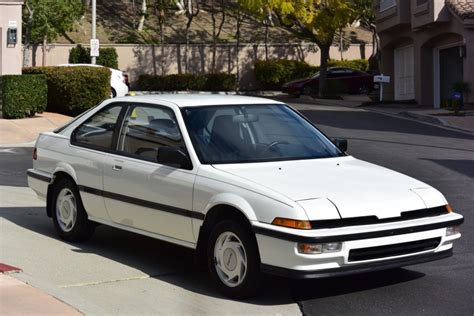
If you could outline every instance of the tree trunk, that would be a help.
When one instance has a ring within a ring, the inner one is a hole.
[[[144,26],[145,18],[147,11],[147,5],[146,0],[142,0],[141,13],[141,14],[138,27],[138,31],[142,31]]]
[[[330,45],[324,45],[320,44],[319,47],[321,52],[320,69],[319,84],[318,91],[318,95],[319,97],[323,97],[326,89],[327,83],[327,71],[329,55]]]
[[[239,89],[240,77],[240,57],[239,59],[240,51],[240,38],[241,18],[240,5],[237,10],[237,16],[236,35],[236,87],[237,91]]]
[[[213,41],[212,46],[212,50],[211,69],[211,73],[215,73],[216,67],[216,48],[217,44],[216,27],[216,23],[215,12],[214,1],[212,0],[211,3],[211,9],[212,29],[212,39]]]
[[[43,67],[46,66],[46,49],[47,41],[46,37],[43,37],[42,48],[42,65]]]
[[[164,58],[165,60],[164,47],[164,23],[160,23],[160,39],[161,57],[160,59],[161,63],[161,75],[164,76],[165,74],[165,63]]]
[[[185,42],[184,61],[184,72],[187,73],[188,73],[188,58],[189,40],[189,31],[192,21],[193,17],[192,16],[188,18],[188,21],[186,25],[185,34]]]
[[[265,28],[264,39],[265,55],[265,59],[267,62],[269,58],[268,53],[268,39],[269,27],[268,22],[265,22]]]

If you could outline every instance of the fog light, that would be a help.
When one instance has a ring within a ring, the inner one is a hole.
[[[334,243],[327,243],[323,244],[323,252],[335,252],[340,251],[342,247],[342,243],[338,242]]]
[[[456,225],[456,226],[447,227],[446,232],[446,236],[450,236],[458,234],[460,231],[459,226]]]
[[[312,244],[302,243],[298,243],[297,248],[299,253],[308,254],[318,254],[322,253],[322,244]]]
[[[334,243],[314,244],[302,243],[298,243],[297,248],[299,253],[308,254],[314,254],[327,253],[340,251],[342,248],[342,243],[340,242],[336,242]]]

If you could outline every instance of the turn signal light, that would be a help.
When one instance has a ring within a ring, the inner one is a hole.
[[[303,229],[308,230],[312,228],[310,222],[305,220],[298,220],[276,217],[272,222],[273,225],[281,226],[286,227],[298,229]]]
[[[451,204],[447,204],[446,207],[446,211],[447,209],[448,213],[450,213],[454,212],[453,208],[449,205]]]

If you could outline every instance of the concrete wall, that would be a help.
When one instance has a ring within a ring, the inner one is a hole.
[[[115,47],[119,57],[119,68],[129,74],[132,84],[140,74],[162,74],[162,63],[166,74],[181,73],[185,72],[184,54],[184,45],[165,45],[163,59],[160,46],[124,44],[125,45],[104,45],[100,47]],[[265,59],[265,49],[263,45],[242,44],[239,49],[239,69],[241,76],[241,89],[258,89],[253,73],[253,66],[255,61]],[[279,58],[303,60],[314,65],[320,65],[320,52],[316,45],[308,44],[274,44],[269,47],[269,58]],[[188,54],[188,72],[197,73],[204,73],[210,71],[212,61],[210,45],[191,45]],[[237,68],[236,56],[237,52],[235,45],[220,44],[217,48],[216,69],[220,72],[237,73]],[[68,62],[69,50],[76,45],[52,44],[46,48],[46,66],[52,66]],[[343,52],[343,58],[348,60],[362,58],[368,58],[372,53],[372,45],[349,45],[347,50]],[[39,47],[30,53],[30,65],[41,66],[42,56],[42,49]],[[340,60],[340,53],[337,47],[332,47],[330,51],[331,58]]]
[[[23,1],[12,1],[0,0],[0,29],[1,33],[0,40],[0,75],[9,74],[20,74],[22,65],[22,47],[21,43],[22,35],[21,31],[22,21],[22,16],[21,14]],[[11,21],[16,21],[17,27],[17,36],[18,44],[12,46],[7,46],[7,30]]]

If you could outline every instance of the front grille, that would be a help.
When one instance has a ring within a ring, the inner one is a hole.
[[[402,255],[420,252],[428,250],[435,249],[439,244],[442,238],[438,237],[440,238],[435,238],[418,241],[409,242],[403,243],[372,247],[355,249],[350,250],[348,260],[349,262],[375,259]]]
[[[403,221],[436,216],[444,215],[449,213],[446,206],[440,206],[436,207],[411,211],[402,212],[399,217],[395,217],[380,219],[376,216],[368,216],[348,218],[327,220],[319,220],[311,221],[311,225],[313,229],[334,228],[350,226],[366,225],[375,224],[379,224]]]

